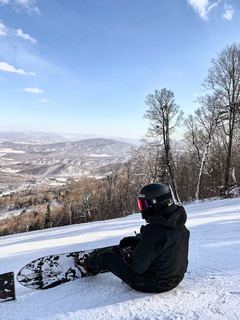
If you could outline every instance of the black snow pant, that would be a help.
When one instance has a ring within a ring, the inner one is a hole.
[[[124,282],[134,289],[139,291],[148,292],[161,292],[165,291],[153,282],[143,274],[138,274],[131,269],[124,263],[122,255],[120,253],[118,246],[114,246],[104,250],[99,250],[93,253],[87,258],[86,262],[86,267],[89,272],[93,274],[97,274],[106,271],[110,271]]]

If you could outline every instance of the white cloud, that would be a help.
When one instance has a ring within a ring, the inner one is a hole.
[[[41,89],[37,88],[27,88],[23,89],[25,92],[34,93],[41,93],[45,92]]]
[[[4,24],[0,22],[0,36],[5,36],[7,33],[7,28]]]
[[[225,13],[221,16],[225,19],[228,20],[232,20],[234,11],[232,6],[230,5],[225,5]]]
[[[20,29],[17,29],[16,31],[16,35],[19,37],[23,38],[23,39],[31,41],[32,43],[36,43],[37,42],[36,39],[32,38],[29,34],[22,33],[24,32]]]
[[[6,26],[0,21],[0,36],[13,35],[24,39],[33,42],[31,43],[35,43],[37,42],[36,39],[35,39],[28,34],[24,33],[23,32],[20,28],[16,30],[14,29],[9,28]]]
[[[124,118],[126,119],[121,120],[126,123],[132,122],[132,120],[128,119]]]
[[[46,99],[42,99],[38,101],[41,103],[47,103],[49,101]]]
[[[208,20],[208,16],[210,11],[219,4],[220,0],[213,2],[209,3],[211,2],[208,0],[187,0],[187,1],[199,15],[202,19],[207,20]]]
[[[39,14],[40,11],[39,10],[36,4],[36,1],[34,0],[0,0],[0,5],[11,5],[15,10],[19,11],[19,9],[23,10],[30,14],[33,13]]]
[[[5,62],[0,62],[0,69],[1,71],[10,72],[16,73],[24,75],[30,75],[35,76],[35,73],[31,72],[27,72],[22,69],[17,69],[13,66],[12,66]]]

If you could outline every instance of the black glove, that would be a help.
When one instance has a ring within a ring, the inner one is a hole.
[[[119,252],[121,252],[123,259],[124,263],[128,266],[129,266],[131,261],[131,256],[133,251],[130,247],[128,248],[123,249]]]
[[[138,244],[140,240],[140,236],[138,235],[136,236],[132,236],[123,238],[120,242],[119,245],[120,252],[123,257],[123,260],[126,265],[128,265],[130,264],[131,256],[132,253]]]
[[[138,236],[131,236],[129,237],[125,237],[120,241],[119,246],[120,250],[125,249],[123,248],[128,248],[130,247],[133,251],[138,244],[140,240],[140,237]]]

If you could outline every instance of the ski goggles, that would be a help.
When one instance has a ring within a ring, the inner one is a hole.
[[[144,199],[140,199],[138,198],[137,200],[139,209],[141,210],[139,211],[143,211],[149,208],[149,206],[147,202],[148,201]]]

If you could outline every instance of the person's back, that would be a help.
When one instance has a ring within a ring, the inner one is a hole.
[[[182,280],[187,269],[188,263],[188,256],[189,232],[185,226],[186,218],[186,213],[183,207],[178,207],[173,203],[170,191],[167,186],[157,183],[153,183],[144,186],[140,189],[137,200],[142,216],[146,221],[147,225],[141,227],[140,233],[135,237],[126,237],[121,240],[119,246],[116,246],[113,250],[101,253],[91,257],[86,262],[87,271],[94,273],[102,272],[100,270],[108,270],[112,272],[133,288],[137,290],[148,292],[162,292],[170,290],[177,286]]]
[[[164,185],[163,191],[164,193],[161,199],[162,184],[149,184],[140,189],[139,196],[140,207],[143,217],[149,223],[141,228],[141,240],[131,256],[131,261],[130,266],[135,272],[142,273],[154,284],[155,290],[162,291],[166,291],[171,289],[180,283],[183,278],[188,266],[188,254],[189,232],[185,226],[186,219],[187,219],[185,211],[183,207],[177,207],[171,199],[170,192],[168,196]]]

